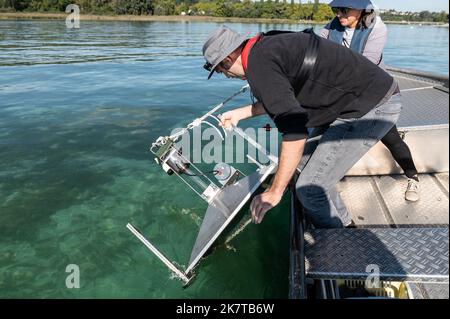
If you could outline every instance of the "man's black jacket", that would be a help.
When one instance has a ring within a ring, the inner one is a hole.
[[[307,127],[315,127],[329,124],[338,118],[358,118],[363,116],[377,105],[387,94],[391,94],[396,85],[393,78],[383,70],[361,55],[356,53],[349,49],[323,38],[319,38],[317,60],[304,85],[298,85],[300,69],[309,41],[310,34],[299,32],[264,36],[255,43],[249,54],[246,75],[254,96],[263,103],[267,113],[271,116],[285,140],[295,140],[307,137]]]

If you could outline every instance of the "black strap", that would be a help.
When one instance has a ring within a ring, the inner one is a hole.
[[[273,30],[263,33],[264,36],[270,36],[282,34],[291,33],[295,33],[294,31],[280,30]]]
[[[299,78],[297,84],[299,89],[301,89],[309,77],[312,72],[315,65],[317,59],[319,43],[318,36],[314,33],[313,28],[309,28],[302,31],[302,32],[311,34],[310,35],[308,46],[305,53],[304,59],[300,68],[299,74]]]
[[[309,77],[312,72],[316,62],[318,53],[319,41],[318,36],[314,33],[313,28],[307,28],[301,32],[310,34],[310,37],[307,49],[306,48],[305,56],[299,71],[299,79],[297,83],[297,88],[301,89]],[[261,38],[265,36],[272,36],[280,34],[290,33],[294,33],[293,31],[273,30],[265,33],[262,33]]]

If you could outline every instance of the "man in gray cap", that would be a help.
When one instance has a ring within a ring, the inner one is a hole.
[[[207,62],[204,67],[210,71],[208,79],[213,75],[214,71],[223,70],[225,75],[228,76],[233,77],[234,75],[230,68],[223,68],[233,61],[234,58],[238,58],[236,49],[242,45],[247,40],[246,37],[240,35],[225,27],[223,27],[215,30],[210,36],[203,46],[203,54]],[[241,77],[244,75],[242,74],[236,77]]]
[[[317,37],[313,32],[292,32],[272,31],[247,39],[227,27],[220,27],[210,34],[203,47],[203,54],[206,61],[204,68],[209,71],[208,80],[214,72],[223,73],[226,77],[247,80],[253,94],[257,100],[254,104],[224,113],[221,118],[223,127],[236,126],[240,120],[266,113],[271,117],[283,137],[278,170],[270,188],[262,194],[255,197],[250,205],[253,222],[260,223],[267,211],[278,204],[299,163],[301,172],[296,185],[297,193],[308,216],[317,228],[335,228],[351,226],[352,221],[336,189],[336,184],[355,163],[374,145],[383,137],[398,120],[402,106],[397,84],[391,76],[361,55],[333,42]],[[308,138],[308,128],[316,128]]]

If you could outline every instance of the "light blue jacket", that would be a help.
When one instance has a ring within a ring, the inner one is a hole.
[[[386,26],[379,16],[376,16],[373,22],[369,28],[361,29],[356,29],[351,42],[350,48],[355,51],[363,55],[374,63],[383,67],[382,58],[382,54],[387,38],[387,28]],[[345,29],[340,25],[339,20],[335,19],[327,24],[324,29],[321,30],[319,34],[320,36],[342,44],[343,34]]]

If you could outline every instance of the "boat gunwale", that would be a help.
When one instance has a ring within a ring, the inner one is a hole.
[[[448,74],[447,76],[440,74],[432,72],[423,71],[415,69],[407,68],[400,68],[387,65],[385,70],[400,73],[407,75],[417,76],[444,83],[444,86],[448,87],[449,85],[449,78]]]

